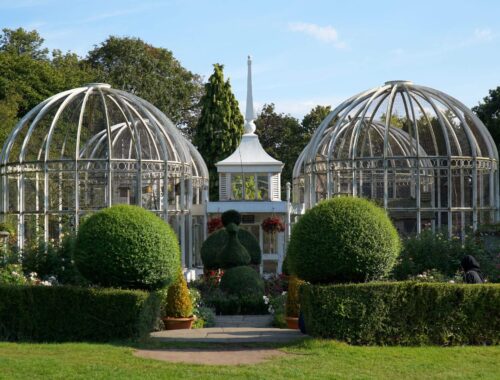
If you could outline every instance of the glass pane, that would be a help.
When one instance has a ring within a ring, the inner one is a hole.
[[[265,175],[258,175],[258,190],[257,199],[260,200],[269,200],[269,191],[268,193],[269,185],[269,180],[267,174],[263,174]]]
[[[242,176],[240,175],[232,175],[231,178],[232,199],[237,200],[241,200],[243,195],[243,191]]]
[[[245,199],[248,200],[255,200],[256,192],[255,175],[253,174],[246,174],[245,177]]]

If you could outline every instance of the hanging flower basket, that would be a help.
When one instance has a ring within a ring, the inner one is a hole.
[[[223,226],[222,221],[220,217],[216,217],[212,218],[207,222],[208,232],[210,234],[222,228],[223,228]]]
[[[273,234],[277,232],[284,232],[285,230],[285,226],[283,222],[279,217],[276,217],[272,216],[274,217],[269,217],[264,220],[261,225],[264,231],[264,232]]]

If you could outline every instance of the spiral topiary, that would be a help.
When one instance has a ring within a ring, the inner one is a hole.
[[[226,227],[230,224],[232,223],[237,225],[238,226],[240,225],[241,221],[241,214],[237,211],[233,209],[231,210],[225,211],[221,216],[222,224]]]
[[[340,197],[321,202],[304,214],[293,228],[288,249],[288,258],[291,272],[301,278],[312,283],[328,283],[361,282],[378,279],[388,274],[400,252],[400,240],[397,232],[385,211],[368,200],[350,197]]]
[[[182,271],[179,270],[177,280],[168,288],[167,299],[167,304],[165,308],[165,317],[174,318],[190,318],[193,314],[193,307],[188,287]]]
[[[250,295],[261,296],[264,292],[264,283],[259,274],[252,268],[248,266],[238,266],[226,270],[220,281],[220,289],[227,293],[240,296],[246,296]]]
[[[237,225],[230,223],[226,228],[228,239],[226,244],[217,256],[217,261],[222,269],[226,269],[230,268],[249,264],[251,260],[249,255],[246,249],[240,242],[238,238],[238,231],[239,229]]]
[[[74,256],[75,264],[82,275],[93,284],[110,287],[147,289],[151,290],[170,285],[176,277],[180,264],[180,251],[177,238],[171,227],[165,222],[154,214],[139,207],[126,205],[117,205],[98,212],[87,218],[80,226],[76,239]]]

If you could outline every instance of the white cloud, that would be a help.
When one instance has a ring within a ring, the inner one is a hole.
[[[303,33],[316,39],[323,42],[333,44],[337,48],[345,48],[346,46],[345,42],[341,41],[339,37],[338,33],[336,29],[329,25],[325,26],[320,26],[316,24],[299,22],[289,23],[288,27],[291,31]]]
[[[487,28],[476,28],[474,32],[474,39],[477,41],[489,41],[493,39],[493,34],[491,30]]]

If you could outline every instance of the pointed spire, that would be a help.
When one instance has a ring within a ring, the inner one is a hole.
[[[244,128],[245,130],[245,134],[254,134],[256,127],[254,123],[255,118],[255,114],[253,104],[252,81],[251,65],[252,63],[251,56],[248,56],[248,65],[247,88],[247,94],[246,107],[245,124]]]

